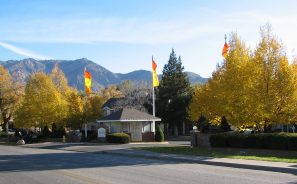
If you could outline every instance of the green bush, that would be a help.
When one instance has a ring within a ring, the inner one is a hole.
[[[270,134],[263,134],[263,138],[264,148],[269,149],[283,149],[283,150],[288,148],[287,144],[288,136],[287,138],[286,134],[281,134],[283,133],[277,134],[272,134],[268,133]]]
[[[268,149],[293,150],[297,150],[297,134],[279,133],[272,133],[256,134],[252,134],[248,135],[236,133],[230,134],[225,134],[227,133],[223,134],[215,134],[210,136],[210,143],[212,147],[224,147],[243,148],[247,148]]]
[[[222,134],[215,134],[210,136],[210,140],[209,140],[212,147],[227,147],[227,139],[228,135],[226,134],[220,133]]]
[[[247,136],[243,134],[235,133],[237,134],[232,134],[228,136],[227,141],[227,145],[231,147],[238,148],[244,148],[245,146],[245,141]]]
[[[58,130],[56,127],[56,129],[52,131],[51,137],[54,138],[63,138],[61,137],[66,136],[66,131],[64,127],[60,127]]]
[[[297,150],[297,136],[288,136],[288,149],[291,150]]]
[[[93,140],[97,140],[98,139],[97,132],[94,130],[87,130],[87,138],[85,138],[85,132],[86,131],[82,130],[82,140],[80,141],[84,142],[88,142]]]
[[[231,131],[231,128],[227,121],[227,120],[224,115],[221,119],[221,123],[219,127],[221,132],[226,132]]]
[[[3,131],[0,131],[0,138],[7,138],[7,133]]]
[[[156,127],[155,137],[155,141],[158,142],[164,142],[164,134],[162,130],[158,124]]]
[[[128,134],[122,133],[111,133],[113,134],[108,134],[106,137],[106,141],[110,143],[118,143],[125,144],[130,142],[130,136]]]
[[[260,149],[264,147],[263,138],[264,137],[260,134],[250,134],[252,135],[248,135],[246,138],[244,145],[245,148],[251,148]]]

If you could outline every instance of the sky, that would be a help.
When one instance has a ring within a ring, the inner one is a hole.
[[[162,73],[163,66],[168,62],[170,52],[173,47],[177,55],[181,57],[186,71],[194,72],[204,77],[209,77],[219,63],[223,60],[221,53],[223,47],[225,34],[230,35],[231,32],[236,32],[240,37],[251,49],[255,48],[260,39],[259,28],[269,22],[272,26],[273,32],[284,45],[289,59],[296,55],[297,41],[297,0],[210,0],[90,0],[0,0],[0,60],[21,59],[28,58],[70,60],[82,58],[88,58],[113,72],[126,73],[140,69],[151,70],[151,60],[152,54],[158,65],[157,72]]]

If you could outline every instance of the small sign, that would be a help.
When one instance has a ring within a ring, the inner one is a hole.
[[[98,138],[105,138],[106,136],[106,129],[104,128],[99,128],[98,131]]]

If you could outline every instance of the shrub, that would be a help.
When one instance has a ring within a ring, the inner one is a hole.
[[[263,134],[263,138],[264,148],[271,149],[286,149],[288,148],[287,144],[287,140],[288,136],[287,138],[286,134]]]
[[[64,127],[60,127],[59,129],[55,128],[52,132],[52,138],[63,138],[61,137],[66,136],[66,131]]]
[[[199,131],[203,133],[208,133],[209,131],[210,126],[211,126],[209,122],[204,116],[200,116],[197,122],[198,128]]]
[[[255,148],[260,149],[264,147],[263,139],[263,135],[259,134],[250,134],[252,135],[248,135],[245,140],[244,147],[247,148]]]
[[[97,132],[93,130],[87,130],[87,138],[85,138],[85,132],[86,131],[82,130],[82,142],[89,142],[90,141],[95,140],[99,137],[97,137]]]
[[[7,138],[7,133],[3,131],[0,131],[0,138]]]
[[[243,134],[235,133],[237,134],[232,134],[228,136],[227,141],[227,145],[231,147],[237,148],[241,148],[245,147],[244,144],[245,146],[245,141],[247,136]]]
[[[48,126],[45,126],[43,129],[42,134],[42,138],[47,138],[51,137],[51,133],[53,133],[49,130]]]
[[[227,147],[227,139],[228,135],[226,134],[222,134],[222,133],[220,134],[215,134],[210,136],[210,140],[209,140],[212,147]]]
[[[297,134],[275,133],[253,134],[247,135],[236,133],[228,134],[224,133],[226,134],[215,134],[210,136],[210,142],[212,147],[225,147],[244,148],[273,149],[288,150],[286,149],[293,150],[297,150]]]
[[[155,141],[158,142],[164,142],[164,134],[162,130],[158,124],[156,127],[155,137]]]
[[[296,135],[294,136],[288,136],[288,140],[287,145],[288,143],[288,149],[291,150],[297,150],[297,136]]]
[[[219,127],[221,128],[219,129],[223,132],[226,132],[231,131],[230,125],[228,123],[226,118],[225,117],[224,115],[221,119],[221,123]]]
[[[122,133],[111,133],[113,134],[108,134],[106,137],[106,141],[110,143],[118,143],[125,144],[130,142],[130,136],[128,134]]]

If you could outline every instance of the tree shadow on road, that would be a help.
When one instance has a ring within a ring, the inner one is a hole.
[[[54,152],[52,153],[25,154],[23,155],[0,155],[0,172],[12,172],[35,171],[55,170],[60,169],[70,169],[93,168],[109,167],[122,166],[134,166],[151,165],[174,164],[197,164],[217,166],[234,168],[254,170],[265,171],[290,174],[297,175],[297,171],[296,167],[289,168],[273,167],[266,166],[250,165],[235,163],[213,162],[208,160],[208,158],[203,158],[199,160],[191,161],[184,159],[177,159],[173,160],[169,157],[150,157],[150,159],[145,158],[138,156],[124,156],[100,152],[96,154],[92,153],[74,152],[62,152],[56,153]]]

